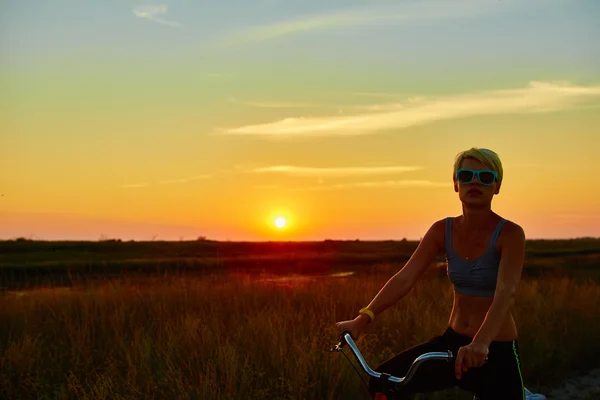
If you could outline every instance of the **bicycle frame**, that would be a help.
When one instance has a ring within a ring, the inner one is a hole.
[[[423,354],[416,358],[411,365],[405,377],[397,377],[384,373],[373,371],[365,360],[352,338],[349,332],[343,332],[339,343],[329,351],[342,351],[342,348],[347,344],[350,348],[354,356],[360,364],[363,370],[372,378],[379,379],[385,382],[392,382],[397,385],[406,385],[411,381],[420,365],[427,361],[434,360],[441,360],[450,363],[454,362],[454,355],[451,351],[441,352],[431,352]],[[389,393],[376,393],[376,399],[386,400]]]

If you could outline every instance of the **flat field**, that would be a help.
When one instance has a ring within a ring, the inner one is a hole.
[[[126,399],[148,398],[231,399],[368,399],[361,377],[342,354],[328,351],[336,342],[334,322],[353,317],[406,261],[418,243],[407,241],[367,242],[358,241],[297,243],[181,242],[40,242],[22,240],[0,242],[0,274],[3,290],[0,305],[0,398],[82,399],[87,398]],[[600,239],[580,239],[560,241],[530,241],[527,246],[527,261],[514,312],[520,332],[522,370],[528,389],[544,392],[566,378],[600,366],[600,274]],[[356,342],[372,367],[401,350],[439,333],[445,328],[452,304],[452,287],[445,276],[441,258],[432,265],[429,272],[406,298],[380,316],[374,329]],[[423,399],[472,399],[467,393],[453,390],[416,397]],[[344,351],[356,366],[348,350]]]

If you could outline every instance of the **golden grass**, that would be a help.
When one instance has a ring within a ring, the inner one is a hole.
[[[65,289],[41,289],[19,294],[5,294],[0,303],[0,398],[88,399],[338,399],[367,399],[367,393],[355,371],[341,354],[328,352],[336,342],[334,323],[354,316],[359,308],[368,303],[390,276],[389,272],[333,278],[286,280],[265,280],[229,275],[216,275],[192,278],[186,277],[149,278],[142,281],[117,281],[100,285]],[[600,353],[600,283],[577,282],[564,278],[541,278],[522,281],[514,314],[520,329],[520,342],[524,377],[529,388],[549,384],[573,368],[586,368],[598,362],[592,356]],[[444,330],[451,307],[452,291],[448,280],[432,277],[422,281],[405,299],[379,317],[375,332],[360,339],[358,345],[370,364],[374,366],[399,351]],[[426,398],[467,398],[455,390]]]

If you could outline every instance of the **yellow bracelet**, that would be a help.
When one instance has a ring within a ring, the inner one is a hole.
[[[364,314],[368,315],[371,321],[371,322],[375,320],[375,316],[373,312],[369,309],[366,306],[359,311],[359,314]]]

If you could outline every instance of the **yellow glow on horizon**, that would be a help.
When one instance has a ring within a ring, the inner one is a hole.
[[[242,100],[223,102],[239,77],[231,76],[231,87],[215,82],[216,76],[200,77],[197,68],[148,70],[139,76],[137,65],[119,59],[108,71],[92,63],[59,65],[56,69],[8,70],[0,79],[10,90],[0,95],[0,124],[3,128],[2,148],[15,150],[2,152],[0,180],[0,239],[32,235],[39,238],[96,239],[102,235],[123,238],[176,240],[201,236],[221,240],[288,240],[421,238],[435,220],[461,214],[461,203],[453,188],[450,174],[455,154],[472,146],[490,147],[500,155],[505,171],[501,192],[493,201],[492,210],[524,227],[528,238],[591,236],[600,235],[600,186],[593,185],[600,169],[596,154],[600,118],[595,109],[566,104],[564,111],[557,106],[556,112],[529,112],[549,102],[536,96],[570,93],[571,87],[558,84],[528,86],[514,81],[515,76],[504,76],[493,85],[508,92],[490,92],[466,76],[461,86],[435,87],[424,83],[413,88],[417,101],[406,98],[401,85],[388,87],[386,75],[377,82],[355,70],[327,86],[313,75],[305,76],[319,85],[308,88],[302,79],[291,85],[287,73],[266,75],[242,91]],[[325,96],[313,99],[312,90],[354,93],[340,106],[338,99]],[[354,125],[356,135],[343,135],[346,118],[369,123],[365,131]],[[531,102],[506,104],[502,93],[524,93],[529,96]],[[445,118],[432,118],[418,113],[430,106],[440,107]],[[496,100],[510,111],[523,103],[523,113],[496,114]],[[329,120],[339,124],[337,137],[319,129]],[[222,135],[221,129],[242,129],[239,133],[254,132],[258,137]],[[265,126],[289,139],[276,141],[263,135]],[[208,83],[206,97],[185,82]],[[211,108],[207,116],[198,117],[198,106]],[[298,131],[294,138],[287,136],[288,123]],[[154,78],[158,85],[149,91],[146,83]],[[453,100],[468,101],[465,108],[458,107]],[[355,87],[373,89],[354,94]],[[379,131],[379,124],[396,129]],[[576,93],[598,91],[595,86]],[[478,112],[469,113],[471,100]]]

